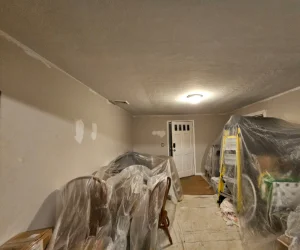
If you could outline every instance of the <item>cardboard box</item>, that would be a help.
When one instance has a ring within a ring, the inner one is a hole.
[[[47,229],[43,229],[24,232],[19,234],[12,238],[1,246],[0,250],[44,250],[47,246],[51,238],[52,234],[52,229],[48,228]]]
[[[265,172],[277,172],[279,169],[280,161],[279,163],[279,158],[274,156],[268,155],[261,155],[256,157],[257,160],[260,168],[260,170],[262,173]]]

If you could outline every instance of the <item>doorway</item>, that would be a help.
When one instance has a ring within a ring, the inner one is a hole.
[[[177,120],[173,121],[167,121],[168,135],[168,150],[169,156],[173,156],[179,176],[180,178],[195,175],[196,170],[195,168],[196,164],[195,159],[195,150],[194,121],[190,120],[186,121],[187,120]]]

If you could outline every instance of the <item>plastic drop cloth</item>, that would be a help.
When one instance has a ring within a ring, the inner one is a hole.
[[[293,238],[292,244],[290,245],[289,250],[299,250],[300,248],[300,206],[298,206],[295,211],[291,212],[288,217],[287,222],[287,229],[285,233],[288,236],[292,238]]]
[[[283,120],[274,118],[252,117],[232,116],[225,126],[223,131],[223,135],[236,136],[240,129],[240,134],[241,180],[242,208],[239,214],[242,228],[248,233],[258,234],[261,236],[268,236],[283,233],[287,226],[287,217],[291,211],[295,210],[300,203],[300,125],[290,123]],[[223,161],[222,163],[226,170],[222,180],[225,184],[228,193],[232,195],[234,204],[237,204],[237,146],[234,139],[227,138],[225,142],[222,143],[221,154],[224,153]]]
[[[107,180],[107,184],[113,187],[113,200],[117,209],[112,210],[113,224],[113,233],[112,231],[114,249],[125,249],[127,248],[132,250],[139,249],[156,249],[157,240],[158,224],[159,215],[163,204],[163,198],[165,194],[166,186],[166,180],[167,176],[164,172],[154,176],[149,169],[143,166],[137,165],[132,165],[125,169],[119,174],[115,175]]]
[[[111,192],[105,182],[92,176],[84,176],[72,180],[64,186],[61,193],[62,207],[61,213],[56,223],[55,228],[48,249],[83,249],[88,245],[89,245],[92,238],[104,236],[101,243],[103,247],[110,242],[111,238],[105,238],[105,236],[110,234],[111,228],[111,216],[109,207],[111,198]]]
[[[169,194],[174,202],[183,200],[183,193],[181,184],[175,163],[172,157],[166,156],[156,156],[147,154],[143,154],[135,152],[127,152],[117,158],[113,161],[106,167],[101,169],[96,175],[97,176],[104,180],[113,176],[132,165],[141,165],[146,167],[152,171],[152,175],[156,175],[164,173],[171,178],[172,182],[170,192]]]
[[[143,250],[158,249],[158,225],[160,212],[163,204],[163,199],[165,195],[168,174],[167,169],[168,164],[162,161],[161,164],[165,164],[165,168],[162,172],[162,167],[152,169],[141,165],[128,165],[121,171],[112,173],[111,171],[115,165],[111,164],[108,168],[103,168],[92,176],[80,177],[73,180],[66,184],[62,190],[62,211],[54,229],[53,236],[48,246],[48,250],[84,249],[103,250],[101,249],[118,250],[128,249],[133,250]],[[121,169],[123,163],[118,165]],[[105,177],[106,178],[98,178],[97,176]]]
[[[109,245],[111,240],[110,235],[112,228],[110,208],[111,196],[111,191],[104,181],[101,180],[92,176],[84,176],[72,180],[63,187],[61,194],[62,206],[62,210],[55,227],[51,240],[47,249],[86,249],[84,248],[91,249],[88,247],[96,238],[101,238],[100,249],[105,249],[106,245]]]
[[[220,175],[220,171],[219,173],[220,167],[220,154],[221,142],[222,136],[220,135],[214,142],[210,147],[208,151],[208,154],[206,158],[205,167],[205,175],[207,179],[210,183],[211,185],[213,184],[211,179],[215,177],[219,177]]]

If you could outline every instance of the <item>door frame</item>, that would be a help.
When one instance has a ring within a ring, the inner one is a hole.
[[[169,123],[172,122],[192,122],[193,130],[192,138],[193,140],[193,145],[194,161],[194,175],[198,174],[197,173],[196,168],[196,158],[195,141],[195,124],[194,120],[188,120],[184,119],[182,120],[167,120],[166,127],[167,125],[167,155],[170,156],[169,147],[170,149],[169,138],[169,132],[170,134],[169,127]]]

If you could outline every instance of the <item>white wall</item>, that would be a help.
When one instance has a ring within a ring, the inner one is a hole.
[[[230,117],[226,115],[187,115],[177,116],[172,115],[170,116],[138,116],[133,118],[133,144],[134,150],[139,152],[160,155],[168,155],[167,128],[167,120],[194,120],[195,126],[195,140],[196,162],[197,173],[204,172],[204,165],[206,158],[208,148],[221,133],[224,125]],[[160,137],[151,133],[154,131],[165,131],[166,133],[165,137]],[[161,147],[161,143],[164,143],[165,147]]]
[[[0,176],[0,244],[14,235],[24,230],[45,227],[54,225],[56,195],[55,190],[61,188],[66,182],[75,177],[91,173],[107,163],[120,154],[132,149],[131,134],[132,116],[115,106],[110,104],[102,97],[90,91],[87,87],[51,65],[46,65],[30,52],[25,53],[23,49],[4,38],[0,36],[0,88],[2,92],[1,101],[1,130],[0,137],[1,141]],[[82,120],[85,125],[83,141],[80,145],[75,139],[75,124],[76,120]],[[97,139],[92,141],[91,134],[92,123],[96,123],[98,126]]]
[[[273,98],[253,104],[235,111],[235,114],[239,114],[244,115],[251,113],[258,112],[256,111],[266,110],[266,117],[273,117],[280,118],[286,120],[290,122],[299,123],[300,125],[300,114],[299,110],[300,104],[300,90],[299,88],[292,91],[287,92]]]

